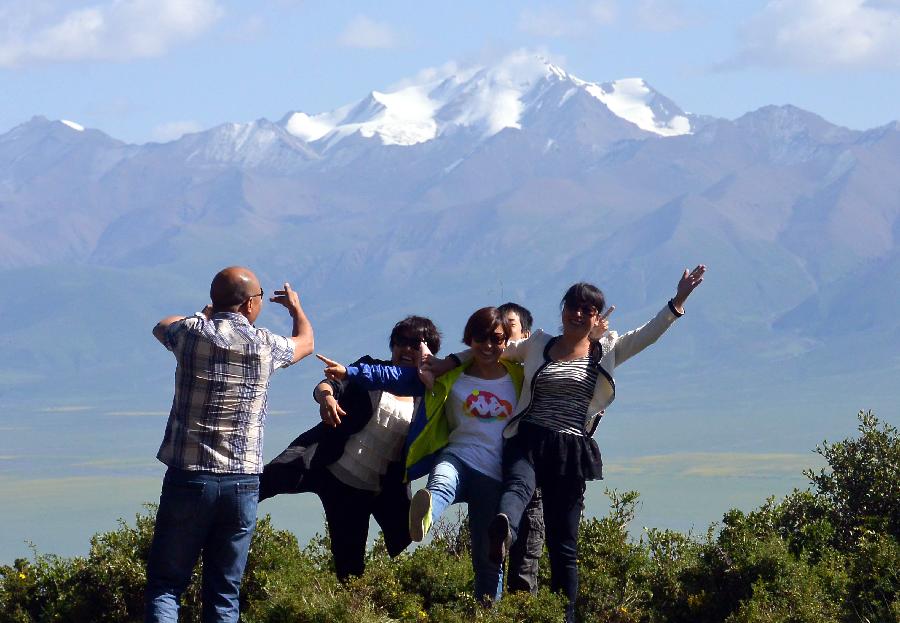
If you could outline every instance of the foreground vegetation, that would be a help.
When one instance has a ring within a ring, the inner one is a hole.
[[[881,422],[872,414],[859,412],[859,436],[817,448],[829,466],[817,472],[807,471],[811,488],[769,501],[751,513],[732,510],[702,537],[651,529],[635,540],[626,533],[638,499],[638,494],[609,492],[612,510],[606,517],[582,522],[578,613],[582,621],[613,622],[757,623],[900,622],[900,437],[896,428]],[[360,623],[398,621],[435,622],[546,622],[562,620],[563,602],[545,590],[536,595],[508,595],[493,609],[484,609],[474,601],[465,522],[437,527],[434,541],[391,561],[378,541],[370,552],[366,574],[344,587],[335,581],[326,537],[317,537],[301,549],[292,533],[275,529],[267,516],[260,520],[250,555],[242,596],[243,620],[249,623]],[[0,623],[137,621],[141,619],[145,563],[153,528],[152,508],[129,525],[122,521],[119,529],[93,537],[89,556],[68,559],[42,553],[0,568]],[[185,596],[182,621],[199,621],[199,568]]]

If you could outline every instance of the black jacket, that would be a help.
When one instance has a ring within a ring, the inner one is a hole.
[[[300,435],[281,453],[264,467],[260,480],[260,501],[279,494],[310,492],[318,493],[323,470],[342,456],[348,438],[361,430],[370,421],[381,392],[370,392],[353,383],[325,380],[331,386],[339,405],[346,413],[338,427],[331,427],[320,423]],[[409,484],[404,482],[405,455],[390,463],[382,480],[380,493],[375,497],[372,513],[384,533],[388,551],[393,557],[409,544],[408,519],[410,492]],[[365,355],[353,364],[390,364]]]

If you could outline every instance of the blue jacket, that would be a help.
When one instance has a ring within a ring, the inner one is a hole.
[[[472,364],[470,360],[437,378],[432,389],[428,391],[419,378],[416,367],[361,363],[347,367],[347,380],[358,384],[368,390],[378,389],[405,396],[425,396],[413,417],[405,445],[406,467],[406,480],[410,481],[428,474],[433,466],[438,452],[448,445],[451,431],[444,407],[451,388],[461,374]],[[524,368],[519,364],[511,361],[501,360],[514,384],[517,398],[521,393],[524,377]]]

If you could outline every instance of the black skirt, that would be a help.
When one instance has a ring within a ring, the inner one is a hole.
[[[557,476],[576,477],[586,481],[602,479],[602,462],[600,450],[592,437],[561,432],[524,420],[519,426],[517,433],[509,442],[518,445],[524,455],[534,467],[539,481],[543,475],[551,478]]]

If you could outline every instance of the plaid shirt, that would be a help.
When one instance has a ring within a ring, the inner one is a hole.
[[[174,398],[165,433],[157,458],[168,466],[186,470],[200,470],[221,473],[257,474],[262,472],[262,446],[269,379],[274,370],[292,364],[293,343],[290,339],[253,326],[240,314],[222,311],[209,320],[197,315],[173,323],[167,328],[164,338],[165,347],[174,353],[177,361]]]

